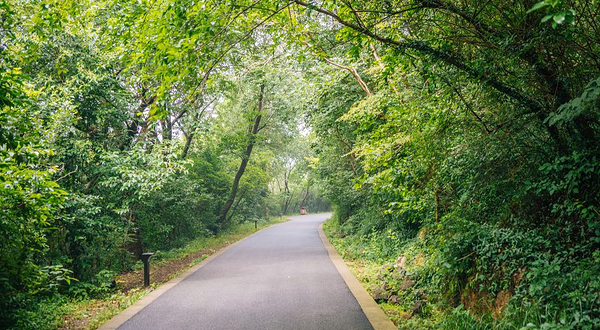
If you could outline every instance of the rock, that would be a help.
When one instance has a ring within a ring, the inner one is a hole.
[[[412,315],[416,315],[420,313],[423,305],[424,304],[423,301],[420,300],[415,303],[415,305],[411,308],[412,314]]]
[[[423,253],[418,253],[415,257],[415,264],[418,266],[424,266],[425,262],[425,257]]]
[[[383,282],[380,286],[375,289],[373,293],[373,299],[377,301],[378,301],[382,300],[387,301],[392,295],[391,289],[387,283],[388,282]]]
[[[390,293],[388,292],[382,288],[378,288],[374,290],[373,295],[372,295],[374,300],[379,301],[383,300],[386,301],[389,299]]]
[[[395,269],[394,268],[392,265],[388,264],[384,265],[381,268],[382,271],[391,272]]]
[[[402,274],[405,272],[406,258],[404,255],[398,258],[394,267],[398,273]]]
[[[407,278],[401,283],[400,290],[405,290],[414,286],[415,284],[416,283],[412,280]]]
[[[391,291],[393,288],[393,286],[387,283],[389,282],[385,281],[384,281],[381,286],[381,289],[385,291]]]
[[[424,241],[424,240],[427,235],[427,228],[424,228],[420,230],[418,234],[419,241]]]

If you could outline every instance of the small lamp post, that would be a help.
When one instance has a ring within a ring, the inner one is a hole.
[[[153,253],[143,253],[141,257],[142,260],[144,265],[144,287],[146,287],[150,285],[150,281],[149,264],[149,260],[152,255],[153,257]]]

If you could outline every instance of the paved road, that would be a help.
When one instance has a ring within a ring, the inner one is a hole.
[[[270,227],[236,245],[219,256],[166,292],[118,328],[119,330],[142,329],[224,329],[228,330],[243,329],[265,330],[270,329],[373,329],[354,297],[330,260],[319,236],[317,228],[331,214],[317,214],[292,217],[292,221]]]

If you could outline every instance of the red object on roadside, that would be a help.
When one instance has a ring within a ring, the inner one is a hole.
[[[305,215],[306,214],[306,210],[303,206],[300,211],[300,213],[301,215]]]

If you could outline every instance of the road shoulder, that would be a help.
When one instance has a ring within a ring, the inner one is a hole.
[[[354,276],[344,262],[342,258],[329,241],[323,230],[323,226],[322,224],[318,227],[319,235],[323,243],[332,262],[340,274],[346,284],[356,299],[367,318],[375,330],[387,330],[398,329],[385,314],[360,283]]]

